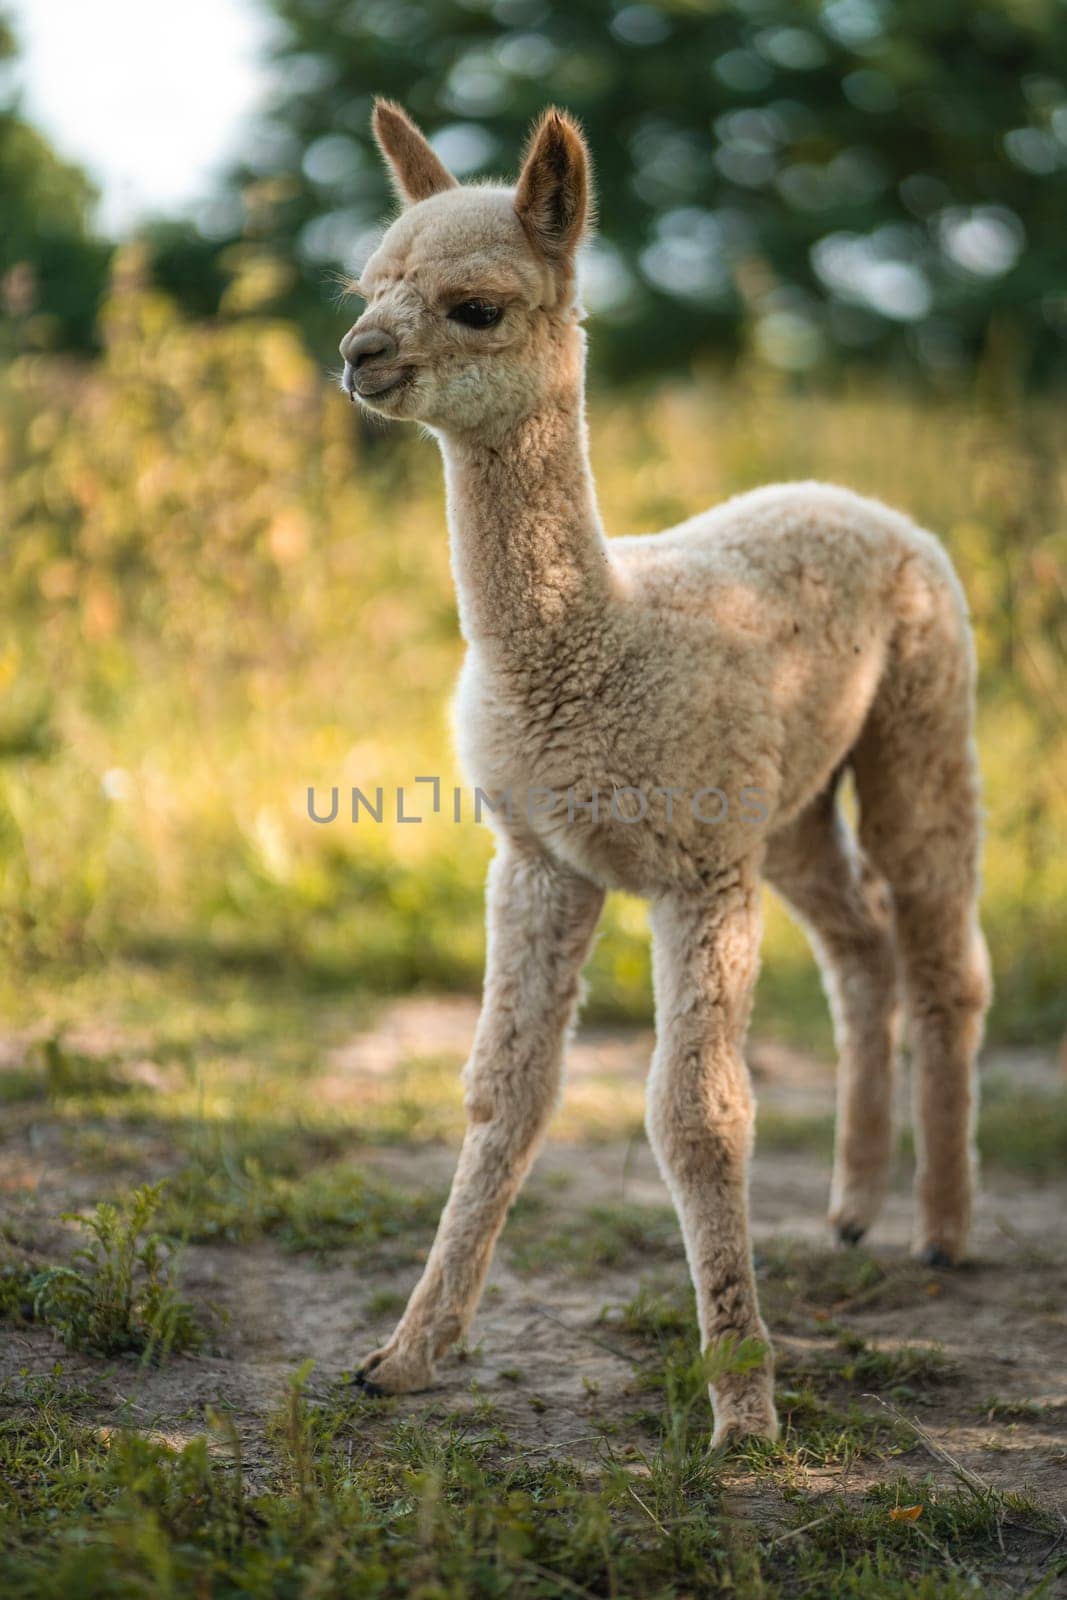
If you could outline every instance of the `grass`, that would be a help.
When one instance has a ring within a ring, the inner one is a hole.
[[[775,1240],[759,1253],[757,1265],[762,1291],[772,1316],[819,1318],[823,1320],[846,1311],[912,1304],[925,1287],[935,1281],[931,1274],[913,1261],[880,1258],[861,1248],[835,1251],[819,1249],[790,1240]]]
[[[989,1086],[984,1096],[980,1118],[978,1137],[979,1150],[985,1162],[1038,1179],[1051,1179],[1061,1176],[1067,1168],[1067,1085],[1049,1093],[1022,1090],[1002,1081]]]
[[[1067,1410],[1067,1401],[1046,1402],[989,1397],[978,1410],[986,1421],[1027,1422],[1044,1419],[1053,1422]]]
[[[37,354],[0,369],[0,457],[12,491],[0,499],[4,644],[0,657],[0,998],[15,1015],[37,1016],[84,976],[134,982],[145,966],[206,981],[221,971],[340,997],[479,986],[483,950],[481,888],[491,844],[486,830],[430,814],[420,826],[312,823],[306,789],[411,787],[414,774],[440,774],[445,797],[461,779],[447,737],[447,696],[462,656],[448,565],[439,463],[424,439],[365,440],[290,328],[249,318],[227,326],[195,326],[125,272],[104,312],[104,355],[75,385]],[[988,808],[985,907],[997,978],[992,1037],[1047,1042],[1067,1023],[1061,974],[1067,953],[1067,860],[1060,829],[1067,759],[1061,703],[1064,572],[1060,417],[1053,402],[1024,407],[989,378],[977,393],[932,399],[870,383],[827,394],[752,372],[594,403],[593,450],[607,527],[624,534],[664,525],[763,481],[817,475],[899,503],[944,538],[968,589],[981,667],[980,739]],[[757,1025],[821,1050],[829,1044],[826,1012],[803,940],[770,908]],[[645,911],[634,901],[614,895],[591,966],[590,1016],[647,1019],[651,997]]]
[[[897,1402],[914,1402],[922,1391],[935,1390],[959,1380],[960,1365],[936,1346],[907,1344],[876,1346],[855,1329],[836,1327],[829,1331],[832,1344],[818,1349],[799,1369],[824,1388],[827,1377],[861,1391],[885,1395]]]
[[[986,1166],[1040,1180],[1056,1179],[1067,1167],[1067,1088],[1052,1083],[1046,1088],[1023,1089],[997,1078],[983,1086],[977,1136],[980,1157]],[[763,1153],[785,1151],[829,1158],[833,1148],[834,1121],[827,1116],[796,1116],[770,1110],[759,1112],[756,1148]],[[901,1129],[898,1146],[903,1157],[910,1161],[914,1159],[914,1143],[911,1128]]]
[[[738,1468],[706,1454],[690,1430],[685,1408],[674,1409],[655,1450],[624,1463],[608,1453],[591,1469],[563,1459],[521,1457],[494,1419],[434,1414],[382,1420],[369,1403],[344,1389],[312,1402],[307,1367],[296,1374],[270,1429],[272,1453],[268,1475],[252,1482],[244,1467],[240,1434],[228,1419],[212,1416],[207,1431],[180,1444],[82,1421],[85,1397],[54,1376],[0,1386],[0,1577],[7,1595],[47,1600],[97,1600],[146,1594],[270,1597],[339,1596],[554,1600],[578,1594],[599,1597],[736,1594],[746,1600],[846,1595],[865,1600],[960,1600],[980,1587],[992,1597],[1013,1592],[999,1578],[1004,1553],[1026,1565],[1054,1545],[1056,1523],[1025,1497],[899,1475],[858,1494],[815,1503],[789,1492],[769,1521],[741,1522],[729,1507],[726,1485]]]
[[[512,1213],[505,1238],[513,1265],[521,1272],[547,1272],[585,1275],[617,1266],[626,1261],[678,1260],[684,1251],[677,1219],[671,1208],[643,1206],[593,1206],[571,1213],[563,1224],[544,1224],[544,1204],[535,1198],[520,1198]]]
[[[755,1445],[747,1447],[747,1464],[760,1471],[845,1463],[860,1457],[879,1457],[901,1446],[900,1431],[893,1422],[860,1406],[848,1395],[842,1407],[826,1399],[827,1375],[847,1377],[831,1354],[805,1367],[778,1357],[778,1402],[783,1433],[777,1446]],[[636,1391],[664,1402],[669,1417],[682,1410],[702,1412],[706,1405],[707,1361],[699,1355],[699,1337],[691,1294],[662,1294],[644,1288],[625,1306],[607,1309],[604,1319],[613,1331],[626,1335],[642,1349],[634,1379]],[[645,1421],[656,1427],[656,1411],[645,1411]],[[872,1351],[870,1382],[876,1381]],[[846,1380],[855,1383],[855,1372]]]
[[[106,355],[75,387],[34,355],[0,371],[4,646],[0,650],[0,1007],[31,1044],[0,1072],[4,1127],[4,1371],[0,1389],[0,1592],[17,1600],[140,1600],[144,1596],[572,1600],[711,1600],[960,1600],[1055,1582],[1063,1552],[1036,1506],[967,1483],[898,1476],[915,1435],[865,1398],[869,1390],[1019,1428],[1048,1418],[1017,1401],[968,1399],[965,1374],[929,1345],[874,1342],[851,1317],[921,1303],[931,1279],[917,1266],[773,1243],[758,1264],[765,1310],[790,1352],[778,1363],[782,1442],[709,1458],[707,1380],[672,1217],[627,1204],[558,1212],[546,1197],[518,1207],[502,1249],[532,1300],[549,1274],[568,1292],[608,1271],[657,1283],[609,1314],[592,1337],[623,1353],[632,1382],[608,1404],[592,1382],[580,1402],[600,1448],[572,1454],[556,1440],[554,1404],[537,1392],[542,1356],[506,1370],[491,1397],[472,1389],[457,1407],[371,1402],[303,1367],[273,1418],[231,1398],[240,1349],[207,1355],[203,1298],[183,1299],[177,1244],[205,1250],[222,1277],[249,1246],[301,1282],[292,1252],[341,1258],[361,1271],[410,1260],[428,1241],[439,1199],[429,1182],[409,1193],[383,1176],[377,1147],[454,1141],[464,1123],[458,1059],[447,1050],[411,1055],[386,1074],[353,1066],[351,1047],[385,994],[478,989],[483,953],[481,889],[490,840],[471,825],[316,826],[306,817],[306,787],[407,785],[419,771],[457,782],[444,711],[460,658],[436,461],[423,442],[369,447],[282,324],[191,327],[131,275],[107,308]],[[1066,725],[1050,688],[1062,677],[1061,420],[1055,408],[916,398],[873,387],[820,396],[741,374],[730,388],[699,383],[620,404],[595,400],[594,446],[607,526],[624,533],[666,523],[764,480],[817,475],[902,503],[943,535],[964,579],[976,624],[987,829],[985,912],[998,980],[992,1039],[1050,1042],[1065,1023],[1067,856],[1060,841]],[[803,939],[771,903],[755,1027],[829,1055],[828,1014]],[[1067,1158],[1067,1097],[989,1090],[979,1135],[986,1163],[1052,1179]],[[614,895],[591,966],[590,1019],[649,1019],[649,959],[644,908]],[[567,1139],[629,1139],[642,1122],[643,1087],[589,1075],[573,1083],[553,1130]],[[763,1111],[759,1148],[828,1157],[830,1122]],[[59,1229],[41,1173],[75,1179],[80,1212]],[[392,1318],[404,1295],[366,1282],[363,1317]],[[51,1367],[57,1342],[74,1350],[75,1372]]]
[[[1029,1496],[998,1493],[968,1474],[946,1481],[899,1470],[916,1446],[912,1428],[866,1399],[871,1390],[909,1408],[961,1381],[961,1370],[933,1345],[875,1343],[847,1322],[852,1312],[908,1305],[928,1279],[915,1265],[779,1242],[762,1250],[758,1275],[771,1322],[804,1334],[778,1351],[780,1441],[709,1456],[707,1386],[714,1362],[735,1368],[760,1358],[755,1344],[701,1358],[691,1293],[648,1289],[606,1312],[596,1336],[630,1359],[629,1412],[622,1429],[593,1384],[585,1398],[599,1450],[576,1457],[516,1440],[503,1411],[522,1404],[552,1424],[533,1369],[500,1372],[500,1393],[473,1393],[459,1409],[371,1402],[347,1382],[318,1381],[309,1361],[294,1375],[282,1406],[264,1421],[215,1407],[154,1423],[146,1390],[122,1403],[101,1371],[19,1373],[0,1385],[0,1590],[16,1600],[125,1600],[132,1596],[367,1597],[551,1600],[738,1596],[742,1599],[964,1600],[980,1589],[991,1600],[1044,1596],[1039,1581],[1067,1569],[1054,1520]],[[182,1338],[176,1282],[157,1230],[172,1227],[235,1250],[256,1237],[287,1250],[385,1252],[433,1220],[438,1199],[409,1195],[344,1159],[316,1122],[281,1134],[275,1124],[231,1115],[199,1127],[199,1165],[183,1163],[167,1185],[140,1189],[77,1220],[89,1243],[70,1267],[33,1263],[36,1282],[63,1291],[28,1305],[23,1274],[13,1308],[28,1328],[43,1324],[83,1353],[197,1353],[196,1337]],[[523,1271],[588,1275],[633,1264],[678,1283],[678,1243],[671,1215],[661,1208],[595,1206],[557,1224],[552,1187],[516,1208],[512,1257]],[[135,1133],[148,1108],[120,1048],[98,1066],[88,1052],[53,1076],[46,1112],[62,1125],[74,1108],[127,1119]],[[976,1409],[985,1423],[1041,1421],[1048,1408],[991,1399]],[[402,1295],[383,1289],[367,1297],[365,1313],[386,1319],[400,1309]],[[156,1098],[185,1095],[182,1072]],[[181,1114],[170,1125],[180,1142],[192,1136]]]
[[[757,1112],[756,1149],[762,1154],[781,1152],[809,1154],[828,1162],[832,1156],[834,1137],[834,1119],[830,1116],[815,1116],[791,1114],[760,1105]]]
[[[875,1486],[849,1504],[838,1499],[824,1515],[809,1520],[790,1575],[790,1592],[813,1596],[829,1592],[850,1597],[888,1596],[911,1600],[962,1600],[981,1589],[993,1594],[1009,1592],[996,1582],[991,1589],[982,1574],[983,1556],[996,1547],[1020,1560],[1019,1551],[1029,1549],[1032,1557],[1055,1552],[1058,1519],[1039,1509],[1028,1495],[999,1493],[975,1484],[950,1487],[903,1475]],[[1037,1597],[1063,1566],[1057,1562],[1028,1593]]]
[[[428,1240],[440,1212],[441,1194],[411,1195],[342,1159],[293,1176],[264,1170],[252,1156],[234,1161],[225,1155],[217,1164],[189,1165],[169,1187],[165,1218],[169,1231],[189,1241],[221,1240],[245,1244],[257,1238],[275,1238],[285,1250],[320,1252],[342,1249],[364,1252],[389,1241],[395,1260],[409,1261]]]
[[[149,1228],[159,1209],[162,1186],[142,1186],[134,1190],[117,1203],[101,1202],[89,1216],[68,1215],[64,1218],[87,1234],[87,1243],[73,1251],[68,1262],[39,1265],[16,1259],[0,1268],[0,1313],[52,1329],[67,1346],[106,1356],[131,1352],[149,1359],[196,1349],[202,1337],[193,1307],[178,1294],[175,1258],[160,1234]]]

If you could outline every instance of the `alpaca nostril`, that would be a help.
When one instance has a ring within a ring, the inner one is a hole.
[[[356,369],[372,361],[388,362],[396,357],[398,344],[391,334],[380,328],[370,328],[358,333],[349,333],[341,343],[340,352],[344,359]]]

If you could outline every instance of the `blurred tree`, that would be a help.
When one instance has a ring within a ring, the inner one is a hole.
[[[83,170],[61,160],[37,131],[21,117],[16,97],[0,100],[0,307],[15,342],[37,346],[87,347],[92,345],[97,307],[106,283],[111,246],[93,235],[89,218],[97,194]],[[0,11],[0,66],[13,58],[17,50],[10,25]]]
[[[390,200],[367,128],[373,94],[397,97],[422,121],[443,157],[462,178],[513,172],[528,123],[548,100],[559,100],[583,118],[596,157],[603,226],[589,260],[587,299],[598,316],[598,355],[615,373],[676,367],[705,352],[735,351],[749,334],[764,357],[788,370],[847,355],[953,371],[973,362],[994,323],[1011,333],[1025,359],[1046,372],[1062,361],[1067,341],[1067,245],[1067,8],[1055,0],[688,0],[266,0],[279,21],[277,93],[263,120],[256,153],[240,174],[248,236],[298,268],[285,305],[300,309],[322,354],[335,344],[338,318],[330,303],[330,269],[357,267]]]
[[[158,287],[181,303],[185,310],[195,316],[211,315],[219,309],[229,281],[224,260],[225,253],[216,239],[207,237],[188,219],[157,219],[146,222],[139,231],[153,264],[153,275]]]

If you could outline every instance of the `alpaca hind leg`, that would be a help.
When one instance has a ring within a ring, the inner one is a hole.
[[[652,907],[657,1044],[649,1085],[647,1118],[650,1141],[678,1213],[696,1293],[702,1348],[712,1352],[726,1340],[758,1339],[763,1347],[747,1370],[728,1371],[711,1385],[716,1445],[732,1435],[777,1436],[777,1421],[773,1401],[773,1367],[765,1329],[759,1314],[749,1240],[747,1178],[753,1120],[753,1104],[747,1069],[741,1053],[758,965],[759,893],[756,873],[743,866],[705,896],[666,895]]]
[[[893,1138],[892,1094],[897,1035],[896,977],[888,889],[865,859],[837,805],[835,784],[818,797],[806,811],[770,841],[764,873],[808,931],[831,1009],[839,1058],[835,1147],[829,1218],[840,1243],[856,1244],[877,1217],[887,1192]]]
[[[929,1264],[957,1263],[965,1253],[976,1179],[974,1132],[977,1099],[975,1067],[990,991],[989,964],[977,917],[980,814],[977,768],[971,733],[971,706],[966,661],[937,660],[919,683],[891,683],[876,704],[852,759],[860,798],[862,843],[891,885],[896,944],[908,1019],[917,1161],[914,1253]]]
[[[554,1106],[560,1082],[564,1043],[577,1003],[581,968],[589,950],[603,900],[603,891],[538,856],[509,850],[493,861],[488,896],[489,937],[483,1007],[465,1076],[468,1125],[452,1187],[425,1270],[389,1343],[366,1358],[359,1375],[365,1388],[394,1394],[424,1387],[433,1380],[435,1359],[462,1335],[474,1315],[498,1234],[530,1166]]]
[[[977,1159],[974,1134],[977,1112],[976,1062],[990,990],[989,961],[971,896],[935,901],[926,894],[898,898],[897,925],[907,991],[913,1076],[914,1122],[917,1148],[915,1254],[929,1265],[953,1265],[964,1257],[970,1228],[977,1175]]]

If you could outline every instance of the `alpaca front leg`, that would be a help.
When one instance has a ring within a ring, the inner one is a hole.
[[[488,895],[488,952],[483,1007],[465,1076],[468,1125],[452,1187],[424,1273],[390,1342],[367,1358],[358,1376],[366,1388],[392,1394],[424,1388],[433,1380],[435,1360],[464,1333],[475,1313],[498,1234],[530,1166],[557,1099],[566,1034],[576,1009],[581,967],[586,959],[603,901],[603,891],[540,856],[509,849],[492,863]]]
[[[777,1437],[778,1425],[773,1400],[773,1364],[758,1306],[749,1239],[747,1178],[754,1110],[747,1069],[741,1053],[757,970],[760,925],[757,875],[746,867],[734,869],[713,894],[697,898],[669,896],[656,903],[652,915],[658,1041],[649,1086],[647,1131],[679,1216],[696,1294],[702,1349],[709,1352],[727,1340],[760,1339],[765,1353],[754,1369],[724,1375],[710,1386],[715,1418],[713,1445],[735,1436]]]

